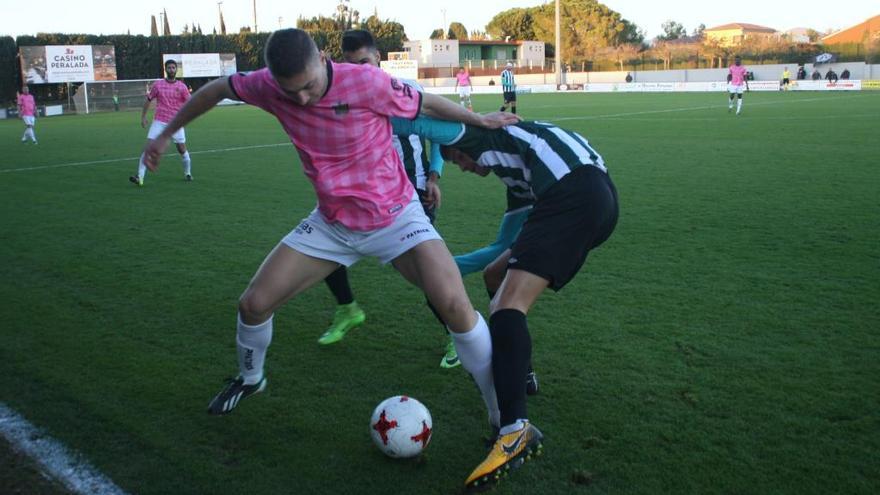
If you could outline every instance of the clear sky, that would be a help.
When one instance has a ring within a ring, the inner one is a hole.
[[[743,22],[768,26],[782,31],[797,27],[807,27],[821,31],[848,27],[880,13],[880,3],[876,0],[844,0],[832,3],[804,1],[769,0],[736,0],[732,2],[705,0],[605,0],[605,4],[639,26],[652,38],[662,32],[661,24],[669,19],[682,23],[689,32],[701,23],[708,27],[733,22]],[[79,0],[75,2],[55,0],[28,2],[17,0],[0,0],[0,35],[34,34],[38,32],[113,34],[130,32],[134,34],[149,34],[150,14],[158,15],[164,7],[167,11],[172,32],[178,34],[185,24],[197,22],[205,33],[219,26],[217,0],[156,0],[142,2],[111,0]],[[545,0],[443,0],[435,2],[428,0],[350,0],[352,7],[368,17],[377,7],[380,18],[394,19],[403,24],[410,39],[427,38],[432,29],[442,26],[445,12],[446,22],[461,21],[469,30],[480,29],[497,13],[509,8],[539,5]],[[258,27],[261,31],[293,26],[299,16],[329,15],[335,11],[337,0],[256,0]],[[253,0],[224,0],[222,6],[228,31],[237,31],[240,27],[253,24]]]

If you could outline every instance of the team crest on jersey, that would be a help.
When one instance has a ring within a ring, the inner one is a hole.
[[[392,88],[396,91],[401,91],[407,98],[412,98],[412,89],[408,84],[403,84],[395,78],[391,78],[391,84]]]
[[[349,111],[349,105],[346,103],[342,102],[338,102],[337,104],[332,107],[336,115],[344,115],[348,113]]]

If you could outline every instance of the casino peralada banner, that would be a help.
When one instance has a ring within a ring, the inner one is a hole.
[[[114,46],[108,45],[49,45],[45,46],[26,46],[20,47],[21,64],[23,80],[28,84],[62,83],[69,82],[113,81],[117,79]]]

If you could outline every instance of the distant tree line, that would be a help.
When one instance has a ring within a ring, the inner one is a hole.
[[[266,41],[271,33],[267,32],[254,33],[244,30],[237,34],[223,35],[194,33],[190,30],[187,34],[171,36],[115,35],[61,34],[39,34],[35,36],[0,37],[0,101],[9,102],[14,100],[15,93],[22,85],[20,62],[18,52],[20,46],[65,45],[113,45],[115,49],[117,78],[121,80],[156,78],[162,77],[162,55],[170,53],[236,53],[238,71],[255,70],[264,67],[263,52]],[[383,53],[402,50],[402,45],[406,37],[402,25],[396,22],[379,20],[375,15],[363,21],[362,27],[373,32]],[[328,25],[301,19],[297,26],[310,32],[319,48],[336,60],[341,58],[341,32],[336,25]],[[30,86],[38,101],[49,93],[59,93],[53,84]],[[203,81],[197,81],[192,85],[197,88]]]

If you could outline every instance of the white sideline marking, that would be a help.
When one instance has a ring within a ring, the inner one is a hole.
[[[0,173],[6,173],[57,168],[90,165],[139,160],[140,156],[132,157],[117,158],[93,161],[89,161],[75,162],[60,164],[21,168],[0,170]],[[189,154],[202,154],[266,148],[285,146],[292,146],[289,141],[284,143],[246,146],[216,149],[196,151],[190,151]],[[179,153],[174,152],[168,153],[162,156],[174,156]]]
[[[720,104],[692,107],[687,107],[671,109],[651,110],[645,111],[598,115],[554,118],[544,120],[557,121],[586,120],[592,120],[606,118],[612,118],[654,114],[682,112],[713,109],[722,109],[727,106],[727,99],[724,104]],[[744,109],[747,110],[748,106],[761,106],[794,103],[820,101],[827,101],[829,98],[797,98],[799,99],[779,100],[767,102],[759,102],[744,104]],[[864,97],[869,95],[849,95],[836,97],[842,99]]]
[[[0,401],[0,432],[13,446],[16,450],[21,451],[38,462],[51,477],[60,481],[69,489],[79,494],[98,495],[127,495],[124,491],[84,460],[79,459],[59,442],[44,434],[20,415]]]

